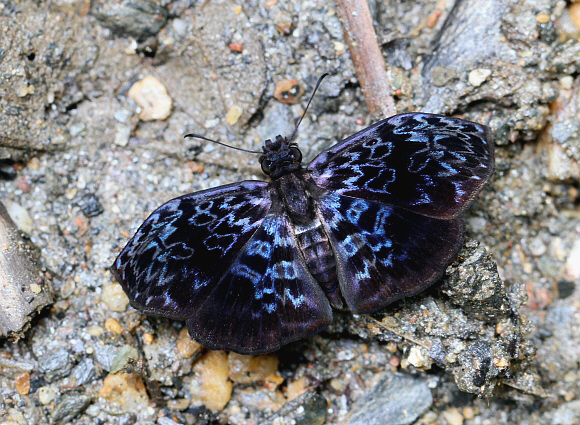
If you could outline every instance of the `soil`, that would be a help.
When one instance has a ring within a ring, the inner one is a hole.
[[[138,314],[115,289],[109,267],[126,242],[153,209],[175,196],[246,179],[264,179],[256,156],[182,135],[194,132],[244,149],[259,150],[265,138],[291,134],[320,75],[329,71],[300,127],[296,140],[307,163],[319,152],[371,124],[333,3],[315,0],[296,3],[284,0],[250,1],[53,0],[44,2],[1,0],[0,17],[0,198],[26,211],[13,219],[25,239],[39,250],[37,264],[45,277],[42,289],[55,299],[23,329],[0,341],[0,417],[5,424],[73,423],[78,424],[291,424],[512,424],[569,425],[580,423],[580,82],[579,3],[554,0],[369,1],[398,112],[419,111],[451,115],[489,125],[495,142],[496,174],[466,214],[467,236],[464,248],[435,287],[370,316],[335,313],[335,323],[321,334],[286,346],[270,356],[248,358],[229,353],[210,354],[187,339],[183,323]],[[161,94],[142,105],[129,91],[135,83],[151,76]],[[149,120],[143,110],[152,107],[164,117]],[[279,96],[278,84],[293,89],[289,96]]]

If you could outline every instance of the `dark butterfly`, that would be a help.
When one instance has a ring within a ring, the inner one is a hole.
[[[406,113],[382,120],[322,152],[304,170],[301,165],[301,153],[296,144],[281,136],[265,141],[260,161],[263,171],[271,177],[271,182],[245,181],[181,196],[162,205],[144,222],[117,258],[112,269],[136,309],[143,312],[186,321],[191,336],[210,349],[226,349],[246,355],[273,351],[290,342],[321,331],[332,322],[332,308],[347,308],[356,313],[373,312],[403,297],[418,293],[436,281],[461,247],[465,224],[460,216],[490,179],[494,168],[492,139],[488,127],[458,119],[420,113]]]

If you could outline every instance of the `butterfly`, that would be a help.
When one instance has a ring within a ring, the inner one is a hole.
[[[304,168],[301,163],[302,156],[297,144],[282,136],[265,141],[260,159],[261,168],[271,181],[244,181],[184,195],[169,201],[158,208],[146,219],[115,260],[111,271],[130,298],[131,305],[142,312],[186,321],[191,336],[208,348],[230,350],[243,354],[255,354],[273,351],[290,342],[319,332],[332,322],[334,308],[360,313],[374,312],[401,298],[419,293],[441,277],[446,266],[458,254],[464,234],[464,223],[460,216],[489,181],[494,171],[493,143],[489,128],[476,123],[425,113],[404,113],[380,121],[322,152]]]

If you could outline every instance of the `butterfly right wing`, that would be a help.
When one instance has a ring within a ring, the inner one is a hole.
[[[413,295],[425,289],[441,277],[447,265],[457,253],[461,245],[464,226],[462,219],[443,220],[429,217],[406,210],[400,207],[339,195],[335,193],[327,193],[322,196],[318,205],[318,210],[329,236],[330,241],[336,256],[338,277],[341,292],[350,310],[355,313],[370,313],[404,297]]]
[[[129,297],[132,306],[142,312],[183,320],[189,318],[195,310],[212,292],[215,284],[225,273],[240,251],[260,226],[271,206],[267,182],[246,181],[188,194],[169,201],[158,208],[146,219],[116,259],[112,267],[112,272]]]

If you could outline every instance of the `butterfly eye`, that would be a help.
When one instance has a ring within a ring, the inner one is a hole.
[[[271,161],[269,160],[263,160],[261,164],[262,171],[266,174],[269,175],[271,170]]]
[[[301,162],[302,158],[302,156],[301,152],[298,148],[294,147],[292,147],[289,149],[291,157],[298,162]]]

